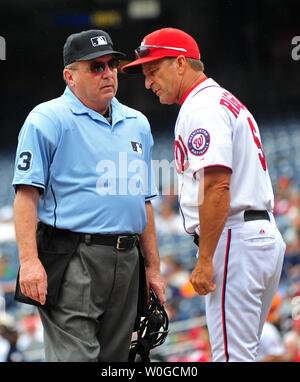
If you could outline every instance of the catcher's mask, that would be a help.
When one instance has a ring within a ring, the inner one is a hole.
[[[168,333],[168,317],[166,312],[164,308],[160,303],[155,293],[151,287],[150,290],[150,303],[146,309],[145,316],[141,318],[137,332],[137,339],[132,341],[131,344],[128,362],[134,362],[137,354],[141,357],[141,362],[150,362],[149,354],[150,350],[164,343]]]

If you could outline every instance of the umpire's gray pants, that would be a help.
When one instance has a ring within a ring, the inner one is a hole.
[[[100,362],[127,362],[129,349],[134,322],[136,317],[137,307],[139,267],[139,258],[137,248],[121,251],[109,246],[95,245],[88,246],[81,242],[68,267],[62,285],[57,307],[47,310],[39,309],[44,331],[45,358],[49,362],[66,361],[83,362],[89,361]]]

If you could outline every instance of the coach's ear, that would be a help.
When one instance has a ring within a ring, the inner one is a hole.
[[[182,55],[180,55],[176,57],[177,72],[182,75],[184,73],[187,66],[187,64],[186,57]]]

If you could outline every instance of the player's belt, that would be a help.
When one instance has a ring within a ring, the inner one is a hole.
[[[269,220],[270,222],[270,217],[268,211],[264,210],[246,210],[244,213],[244,221],[263,220]],[[196,232],[194,235],[194,239],[193,240],[196,245],[199,246],[199,236]]]
[[[244,221],[261,220],[269,220],[270,222],[270,218],[267,210],[246,210],[244,213]]]
[[[133,248],[138,245],[139,240],[139,236],[136,234],[132,235],[120,234],[116,235],[94,234],[81,234],[80,242],[84,242],[88,245],[94,245],[92,244],[101,245],[112,246],[119,250],[128,250]]]

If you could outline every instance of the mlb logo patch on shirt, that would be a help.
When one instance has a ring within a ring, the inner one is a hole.
[[[133,151],[138,152],[136,153],[142,154],[142,144],[138,142],[135,142],[131,141],[131,143]]]

